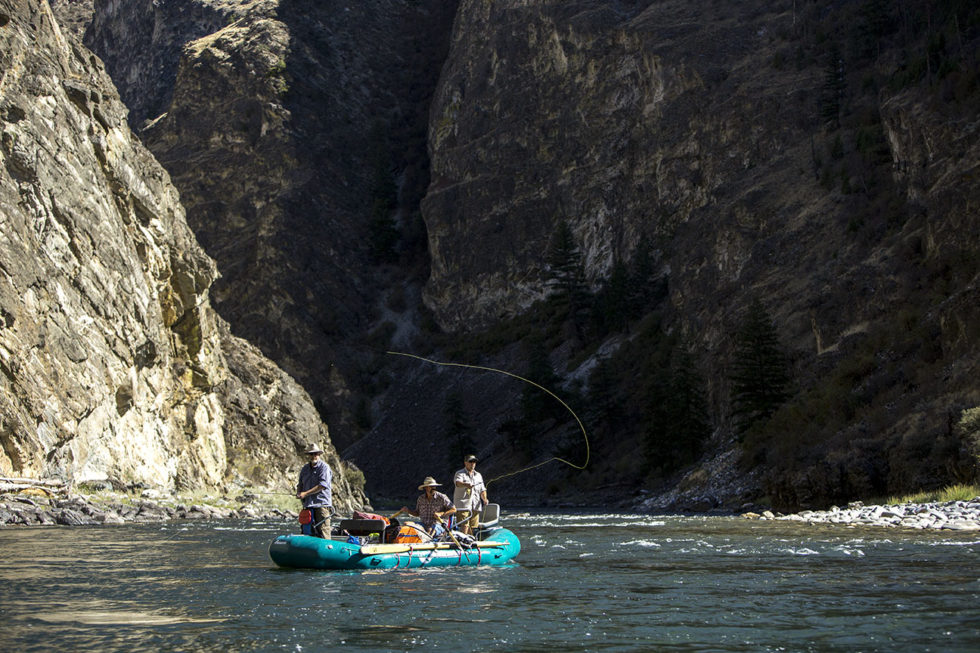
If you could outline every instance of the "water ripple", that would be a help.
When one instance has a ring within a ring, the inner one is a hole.
[[[267,557],[268,544],[283,525],[270,522],[231,522],[88,529],[0,530],[0,650],[159,651],[361,650],[608,651],[656,650],[677,651],[980,650],[980,585],[977,535],[936,532],[863,532],[780,522],[751,522],[727,518],[543,513],[504,518],[525,545],[515,564],[504,568],[453,568],[374,572],[331,572],[275,569]]]

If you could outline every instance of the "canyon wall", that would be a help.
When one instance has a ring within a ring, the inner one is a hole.
[[[339,505],[361,505],[365,499],[359,471],[339,459],[329,442],[328,432],[303,388],[249,344],[234,336],[210,305],[209,291],[219,273],[186,224],[184,209],[169,176],[128,128],[126,109],[99,59],[59,27],[47,2],[20,2],[0,1],[0,177],[0,389],[0,475],[58,476],[77,483],[108,483],[117,488],[152,487],[167,491],[202,490],[233,492],[245,487],[289,489],[295,482],[306,444],[317,440],[327,447],[338,478],[335,488]]]

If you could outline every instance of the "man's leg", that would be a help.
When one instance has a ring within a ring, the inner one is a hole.
[[[331,523],[331,508],[329,507],[316,507],[312,509],[314,529],[313,530],[315,536],[326,539],[330,539]]]
[[[472,512],[463,510],[457,510],[457,523],[461,532],[465,534],[470,534],[471,530],[471,522],[468,520]]]

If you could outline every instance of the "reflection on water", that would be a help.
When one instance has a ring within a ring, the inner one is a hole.
[[[293,525],[267,522],[228,522],[86,528],[7,529],[0,532],[0,651],[61,649],[92,651],[192,650],[203,651],[329,650],[340,647],[359,650],[687,650],[746,651],[769,650],[980,650],[980,540],[970,533],[846,529],[720,518],[686,518],[628,515],[530,513],[504,518],[524,543],[516,564],[508,567],[356,572],[281,570],[273,567],[266,552],[273,537]]]
[[[121,624],[138,625],[166,625],[182,623],[208,623],[222,621],[217,619],[192,618],[135,612],[117,611],[102,612],[96,611],[44,611],[34,617],[44,622],[51,623],[64,623],[73,622],[92,625],[117,625]]]

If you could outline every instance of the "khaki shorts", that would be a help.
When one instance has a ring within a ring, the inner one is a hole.
[[[321,538],[330,539],[331,535],[331,522],[332,510],[329,505],[324,507],[315,507],[310,509],[312,513],[313,520],[312,522],[314,535]]]
[[[457,524],[462,528],[464,524],[470,517],[472,511],[466,510],[457,510]],[[468,522],[469,530],[475,530],[479,525],[480,511],[476,511],[474,518]]]

